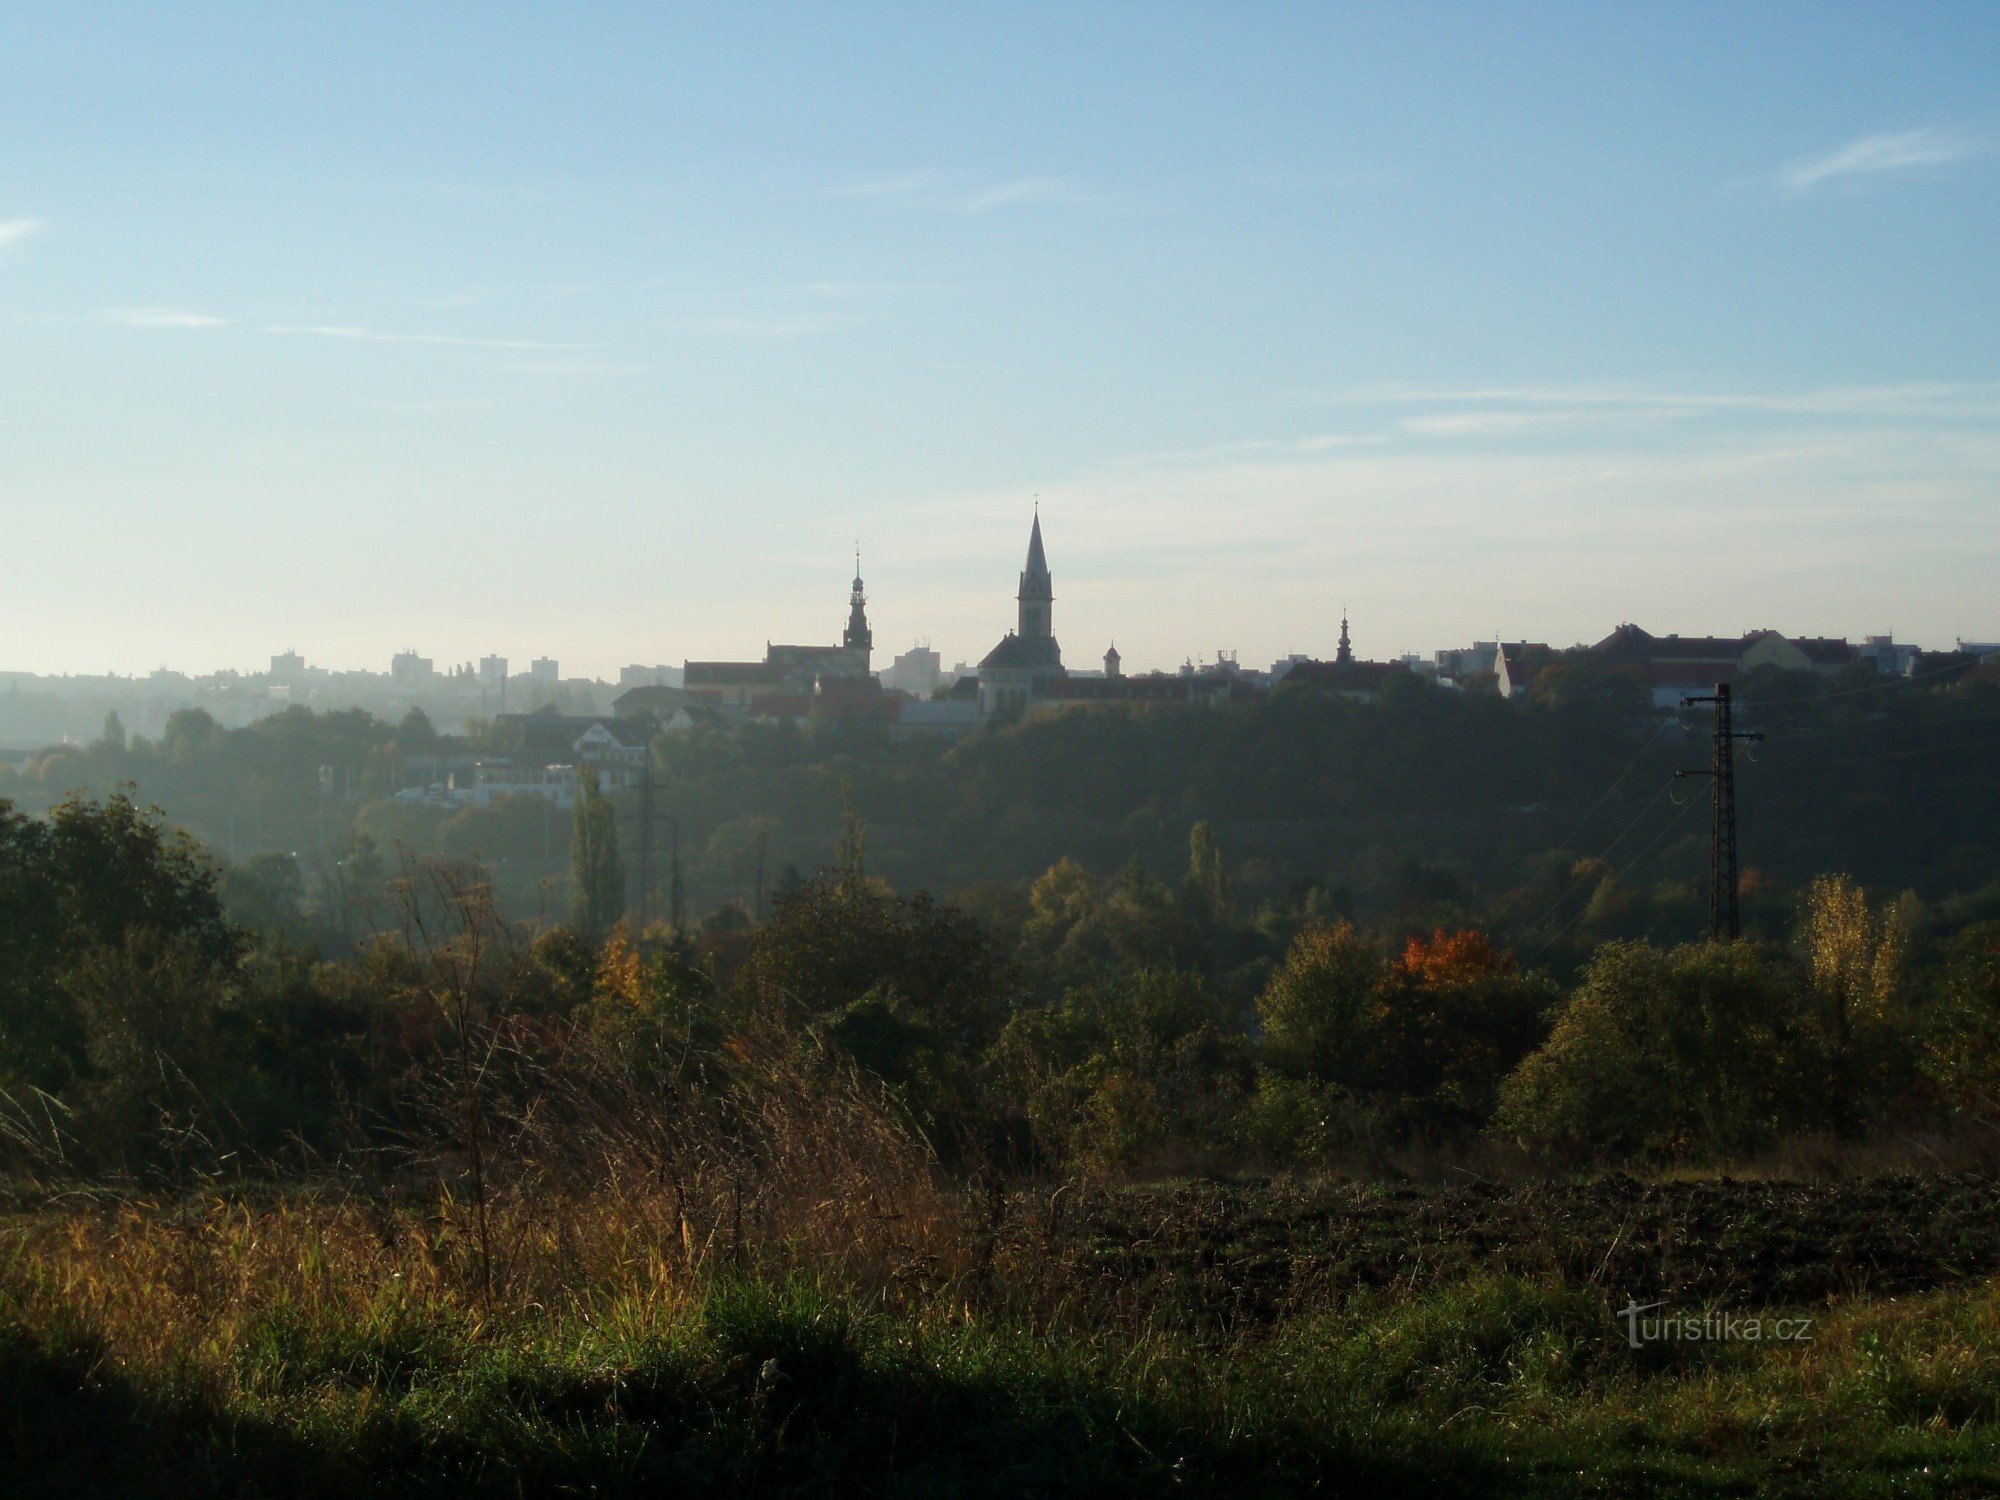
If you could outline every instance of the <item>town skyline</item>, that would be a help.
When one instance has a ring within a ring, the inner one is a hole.
[[[1376,656],[1479,638],[1591,641],[1618,620],[1945,641],[2000,636],[1990,579],[2000,572],[2000,315],[1989,282],[2000,217],[1996,25],[1979,9],[1630,12],[1555,4],[1530,29],[1482,11],[1034,14],[607,8],[590,19],[522,15],[488,25],[392,8],[304,6],[248,19],[141,6],[114,27],[57,7],[0,22],[0,411],[0,667],[43,672],[198,670],[286,649],[357,666],[414,643],[441,661],[497,650],[547,654],[608,677],[628,654],[715,657],[824,633],[855,538],[864,545],[881,641],[976,659],[1005,613],[1017,535],[1037,495],[1061,546],[1057,586],[1070,640],[1163,668],[1232,648],[1246,661],[1330,648],[1342,604]]]

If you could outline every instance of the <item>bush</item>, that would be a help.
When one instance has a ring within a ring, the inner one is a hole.
[[[1686,1158],[1752,1151],[1782,1132],[1825,1128],[1825,1063],[1802,982],[1794,970],[1748,943],[1685,945],[1666,950],[1641,942],[1616,942],[1597,949],[1580,986],[1557,1012],[1548,1040],[1501,1085],[1496,1127],[1525,1143],[1661,1158]]]

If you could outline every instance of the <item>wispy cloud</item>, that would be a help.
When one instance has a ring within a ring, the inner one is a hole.
[[[101,321],[123,327],[146,329],[202,329],[223,326],[230,321],[224,317],[171,307],[109,308],[99,314]]]
[[[649,373],[651,367],[638,363],[608,361],[593,357],[543,357],[500,361],[497,367],[506,373],[540,378],[565,379],[624,377]]]
[[[32,216],[0,220],[0,248],[4,248],[33,236],[46,228],[46,221]]]
[[[1071,204],[1089,202],[1093,196],[1084,184],[1066,178],[1032,178],[1001,183],[972,192],[962,197],[957,204],[959,212],[969,215],[982,215],[1002,208],[1055,204]]]
[[[399,345],[420,345],[496,350],[547,352],[567,352],[590,348],[586,344],[525,340],[497,339],[440,334],[398,333],[345,325],[292,325],[270,324],[264,326],[267,333],[285,336],[306,336],[353,342]]]
[[[1822,184],[1845,178],[1867,177],[1953,163],[1976,154],[1977,145],[1960,133],[1936,128],[1924,128],[1902,132],[1864,136],[1823,155],[1792,164],[1782,174],[1783,183],[1793,192],[1804,192]]]
[[[1570,425],[1583,415],[1577,411],[1545,410],[1532,411],[1498,410],[1459,411],[1414,416],[1403,419],[1400,425],[1408,432],[1419,437],[1503,437]]]
[[[1526,425],[1551,426],[1596,414],[1653,418],[1700,413],[1729,413],[1925,422],[2000,420],[2000,382],[1913,382],[1900,384],[1818,387],[1795,391],[1756,392],[1573,386],[1494,386],[1490,387],[1374,386],[1324,393],[1321,398],[1338,403],[1448,406],[1474,409],[1465,415],[1509,420],[1483,423],[1489,432]],[[1472,432],[1483,424],[1470,421],[1449,424],[1419,416],[1402,424],[1413,431]],[[1531,424],[1513,419],[1531,415],[1539,419]]]
[[[822,279],[803,283],[680,290],[668,294],[673,310],[660,325],[671,331],[719,339],[767,341],[809,338],[837,332],[869,322],[890,299],[912,293],[937,290],[936,283]]]
[[[918,170],[875,177],[836,185],[831,191],[832,196],[862,200],[905,200],[919,197],[936,189],[941,183],[940,173],[930,170]]]
[[[826,311],[818,312],[670,317],[663,325],[670,330],[723,339],[760,340],[783,340],[819,336],[853,326],[860,320],[853,313]]]
[[[1088,183],[1065,177],[1032,177],[985,183],[926,169],[839,184],[831,190],[833,196],[856,200],[898,204],[943,213],[978,216],[1004,209],[1048,205],[1094,203],[1101,197]]]

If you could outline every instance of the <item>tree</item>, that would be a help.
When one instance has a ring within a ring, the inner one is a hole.
[[[1976,924],[1957,939],[1943,975],[1941,992],[1925,1038],[1923,1069],[1946,1108],[1989,1125],[2000,1119],[2000,920]]]
[[[1807,890],[1800,939],[1815,991],[1825,1000],[1833,1021],[1837,1043],[1844,1048],[1851,1044],[1855,1028],[1881,1016],[1896,1002],[1901,988],[1908,947],[1907,931],[1894,907],[1872,913],[1864,892],[1846,875],[1816,876]]]
[[[1356,1080],[1357,1042],[1367,1003],[1383,969],[1379,955],[1349,922],[1309,926],[1300,932],[1258,1000],[1262,1061],[1282,1075],[1348,1084]]]
[[[1747,942],[1686,944],[1665,951],[1645,942],[1610,942],[1596,950],[1578,989],[1558,1009],[1547,1040],[1502,1084],[1496,1122],[1504,1132],[1526,1142],[1665,1159],[1711,1156],[1749,1151],[1786,1131],[1825,1126],[1823,1071],[1798,974]]]
[[[127,748],[127,735],[119,715],[114,710],[107,713],[100,739],[100,744],[111,751],[122,752]]]
[[[1103,1166],[1131,1167],[1221,1145],[1250,1074],[1241,1028],[1196,973],[1141,968],[1125,970],[1069,991],[1053,1004],[1017,1012],[994,1047],[994,1062],[1009,1100],[1024,1109],[1041,1148],[1060,1158]]]
[[[844,780],[841,784],[841,834],[836,853],[835,867],[845,879],[861,880],[865,874],[866,827],[853,809],[851,783]]]
[[[240,965],[245,937],[225,916],[212,865],[196,843],[120,793],[97,803],[72,795],[42,821],[26,819],[0,800],[0,1085],[25,1085],[55,1092],[89,1091],[114,1102],[117,1117],[131,1124],[138,1106],[197,1066],[208,1019]],[[113,1128],[105,1140],[122,1151]]]
[[[396,747],[405,754],[433,754],[439,747],[439,738],[431,721],[421,708],[411,707],[399,723],[394,736]]]
[[[219,888],[230,918],[245,929],[297,936],[303,927],[304,879],[297,860],[288,853],[261,853],[222,872]]]
[[[167,721],[160,744],[170,760],[178,765],[193,765],[213,755],[226,733],[205,709],[185,708],[175,712]]]
[[[625,889],[612,808],[601,790],[595,768],[586,763],[579,766],[571,849],[570,922],[585,942],[594,947],[601,942],[623,915]]]
[[[927,1123],[964,1122],[975,1102],[977,1062],[1005,1019],[1014,994],[1013,974],[976,920],[923,894],[905,899],[875,884],[835,875],[806,883],[784,900],[753,938],[736,990],[753,1011],[795,1025],[822,1026],[865,1067],[898,1088],[911,1111]]]
[[[1199,917],[1214,924],[1224,924],[1231,916],[1230,902],[1220,849],[1208,821],[1197,821],[1190,832],[1188,870],[1185,887],[1190,906]]]
[[[1495,948],[1486,934],[1472,929],[1449,933],[1440,928],[1428,938],[1413,936],[1383,974],[1368,1005],[1358,1039],[1360,1083],[1374,1093],[1380,1106],[1405,1126],[1452,1129],[1486,1124],[1499,1084],[1539,1043],[1542,1015],[1556,997],[1548,981],[1518,972],[1512,956]]]

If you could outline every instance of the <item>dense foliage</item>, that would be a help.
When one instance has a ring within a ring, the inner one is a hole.
[[[1182,881],[1168,885],[1134,860],[1106,879],[1065,857],[1026,887],[975,887],[962,906],[901,894],[860,870],[861,828],[849,828],[850,867],[789,883],[761,925],[732,907],[707,928],[592,931],[509,921],[477,864],[406,859],[378,883],[344,955],[322,957],[327,936],[279,865],[220,870],[198,846],[123,796],[64,802],[45,820],[1,808],[0,1090],[16,1169],[173,1171],[192,1161],[379,1152],[436,1119],[475,1165],[481,1158],[487,1090],[532,1114],[546,1063],[588,1042],[614,1049],[628,1093],[671,1078],[742,1076],[750,1036],[849,1060],[946,1161],[972,1171],[1083,1167],[1114,1172],[1331,1166],[1401,1151],[1529,1150],[1569,1158],[1664,1161],[1744,1156],[1792,1135],[1864,1136],[1991,1118],[2000,1005],[2000,924],[1950,925],[1912,896],[1874,898],[1845,876],[1811,882],[1780,939],[1718,944],[1607,938],[1567,982],[1467,924],[1408,934],[1401,920],[1361,924],[1319,883],[1244,910],[1215,830],[1195,825]],[[585,799],[575,824],[601,833],[602,799]]]
[[[688,913],[759,912],[789,866],[805,872],[838,863],[849,811],[868,827],[867,870],[897,887],[962,898],[983,883],[1019,888],[1067,856],[1100,877],[1135,858],[1153,875],[1182,869],[1195,824],[1208,823],[1221,857],[1203,876],[1211,895],[1248,914],[1317,883],[1324,911],[1411,934],[1469,925],[1566,972],[1608,937],[1684,940],[1702,933],[1706,835],[1699,797],[1672,786],[1673,769],[1706,763],[1705,719],[1653,720],[1635,678],[1574,652],[1546,665],[1525,702],[1435,688],[1412,676],[1372,705],[1296,685],[1222,707],[1132,706],[1032,717],[955,744],[892,741],[883,725],[663,733],[654,740],[653,912],[668,910],[670,870],[678,869]],[[45,812],[74,789],[101,797],[126,782],[238,867],[266,854],[295,861],[307,908],[343,942],[340,912],[399,851],[483,862],[516,919],[559,916],[569,904],[571,819],[537,798],[442,806],[415,792],[470,777],[476,755],[519,753],[517,721],[462,741],[437,736],[419,716],[395,726],[356,712],[315,714],[299,708],[230,732],[194,709],[176,715],[156,740],[109,730],[97,744],[57,747],[0,776],[0,797]],[[1843,870],[1871,889],[1910,890],[1959,921],[2000,915],[2000,689],[1979,681],[1790,674],[1762,669],[1737,685],[1742,722],[1768,735],[1739,769],[1746,919],[1753,934],[1775,941],[1790,932],[1797,894],[1817,874]],[[637,793],[610,796],[628,912],[640,909]]]

